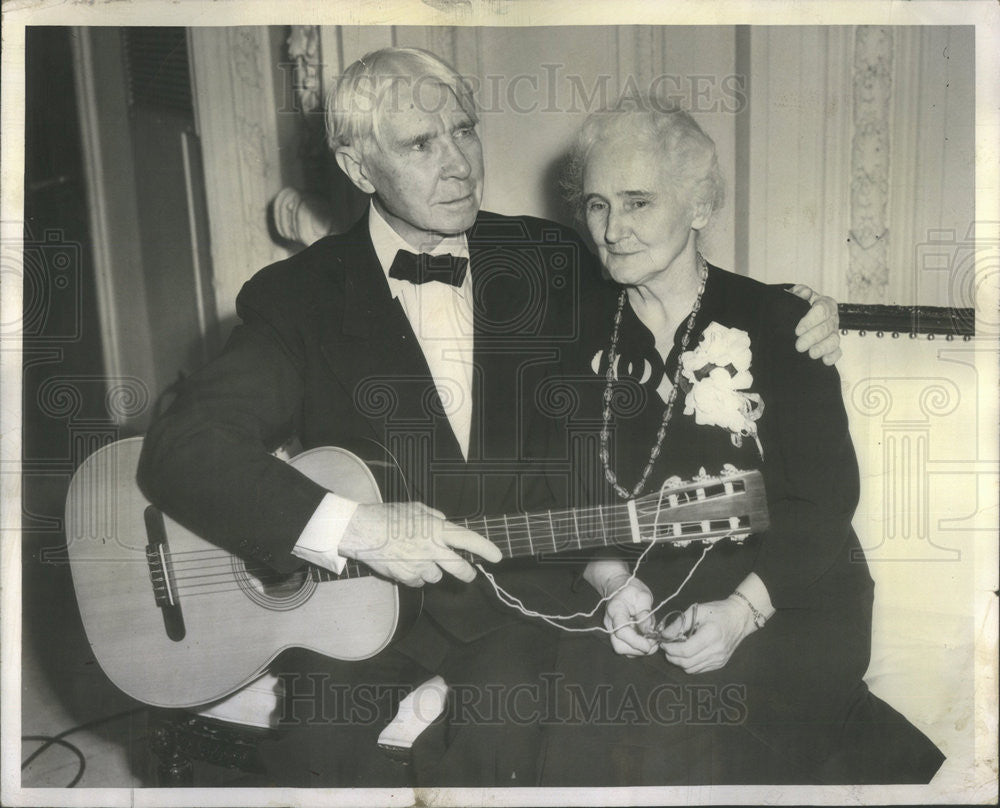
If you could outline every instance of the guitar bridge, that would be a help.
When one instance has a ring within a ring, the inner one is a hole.
[[[180,641],[185,637],[186,632],[167,542],[166,531],[162,513],[153,506],[148,506],[143,513],[147,535],[150,543],[146,546],[145,551],[155,602],[161,610],[167,635],[172,641]]]

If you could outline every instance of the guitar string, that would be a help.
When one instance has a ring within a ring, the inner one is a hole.
[[[558,534],[550,524],[549,529],[531,530],[529,525],[504,523],[506,536],[501,544],[509,544],[512,549],[516,545],[518,551],[528,550],[528,556],[550,552],[544,546],[553,542],[556,549],[565,551],[580,534],[578,519],[573,525],[560,526]],[[188,564],[202,564],[207,561],[232,560],[233,554],[214,548],[189,551],[169,551],[173,565]],[[685,528],[700,527],[706,521],[729,521],[728,517],[713,520],[676,521],[665,523],[669,526],[680,526],[682,533],[669,535],[657,541],[668,543],[668,539],[679,541],[694,539],[717,532],[711,531],[684,535]],[[615,515],[610,521],[610,525],[614,530],[624,525],[631,527],[631,517],[626,513]],[[584,519],[584,526],[592,528],[587,532],[591,535],[604,534],[601,539],[606,539],[608,519],[601,521],[602,530],[598,531],[595,525],[587,525]],[[481,523],[488,530],[489,519],[463,520],[465,528],[471,530]],[[602,542],[606,545],[613,544],[631,543],[627,540],[619,541],[613,540]],[[657,519],[663,514],[655,509],[641,515],[648,516],[651,512]],[[199,558],[194,559],[178,557],[201,553]],[[596,547],[594,540],[587,538],[588,545]],[[497,519],[498,526],[503,519]],[[558,542],[566,540],[565,545]]]
[[[271,577],[253,575],[252,580],[247,580],[242,586],[231,572],[201,576],[182,576],[174,580],[185,582],[174,586],[174,592],[190,592],[195,589],[202,589],[215,586],[219,588],[212,591],[219,593],[243,589],[248,584],[252,586],[254,582],[261,586],[279,586],[290,583],[288,576],[277,574]],[[349,572],[338,574],[329,572],[329,577],[317,579],[311,575],[308,579],[318,584],[329,581],[348,580],[375,575],[365,567],[359,567]],[[299,582],[292,581],[291,585],[299,586]],[[163,585],[162,578],[155,583]],[[647,544],[650,549],[654,544]],[[720,536],[718,541],[726,537]],[[198,578],[197,582],[191,581]]]
[[[545,614],[532,610],[527,609],[522,601],[497,583],[495,577],[480,564],[475,565],[485,577],[492,586],[497,597],[506,605],[517,609],[526,616],[539,618],[549,622],[556,620],[568,620],[592,617],[603,603],[612,598],[620,592],[634,580],[641,564],[654,545],[649,544],[640,555],[627,580],[611,593],[601,598],[593,608],[586,612],[579,612],[569,615],[559,615]]]
[[[615,519],[623,518],[628,519],[627,507],[623,505],[613,505],[606,508],[591,507],[583,509],[572,508],[551,510],[544,513],[528,514],[527,517],[536,523],[548,524],[550,518],[566,519],[575,522],[591,520],[596,523],[601,522],[603,517],[610,513]],[[534,533],[530,529],[530,522],[523,525],[524,515],[509,516],[479,517],[462,520],[470,530],[479,523],[485,528],[507,526],[521,530],[529,537]],[[650,494],[636,501],[636,515],[658,517],[662,514],[661,503],[655,505],[651,502],[656,495]],[[703,499],[685,497],[684,502],[679,502],[677,506],[696,503],[702,503],[718,498],[728,498],[744,492],[738,491],[731,494],[725,492],[708,494]],[[217,552],[215,548],[204,548],[197,550],[171,552],[171,557]],[[217,557],[222,558],[228,557],[228,553],[217,553]],[[675,493],[680,489],[669,489],[670,493]]]
[[[549,537],[539,537],[536,533],[521,529],[523,533],[511,533],[509,542],[512,549],[517,551],[516,555],[536,555],[553,554],[554,550],[548,549],[547,545],[555,540],[557,549],[564,552],[572,548],[577,531],[554,535],[550,532]],[[724,531],[720,529],[696,532],[684,532],[690,528],[701,528],[704,521],[729,521],[727,520],[700,520],[668,523],[668,527],[678,526],[682,533],[670,533],[658,539],[645,540],[641,543],[666,544],[717,537],[724,538],[733,532],[731,526]],[[217,550],[214,555],[195,559],[183,559],[175,560],[175,553],[170,554],[173,567],[184,566],[185,571],[194,565],[199,571],[209,569],[230,569],[235,555]],[[612,539],[604,546],[635,544],[631,539],[616,540]],[[627,519],[609,523],[612,528],[632,527]],[[592,549],[601,547],[591,539],[585,539],[587,546],[579,549]],[[508,541],[504,540],[496,546],[507,545]],[[229,563],[205,564],[216,561]]]
[[[229,569],[226,573],[222,573],[213,575],[189,576],[177,576],[174,581],[195,578],[221,577],[226,580],[220,581],[203,581],[198,584],[187,584],[183,586],[175,587],[175,591],[186,590],[188,598],[194,596],[201,594],[223,594],[227,592],[242,589],[239,585],[233,586],[229,585],[229,581],[232,580],[232,573],[231,564],[229,564]],[[501,594],[502,587],[499,587],[494,578],[477,563],[476,565],[484,574],[490,582],[500,600],[510,607],[517,608],[526,614],[528,614],[522,603],[505,591]],[[654,534],[659,530],[661,526],[659,522],[666,512],[663,508],[663,498],[670,496],[667,489],[664,485],[659,492],[658,501],[654,510]],[[531,539],[530,527],[526,524],[525,529],[525,537],[512,537],[508,536],[508,543],[518,542],[520,550],[522,538],[527,538],[528,546],[534,553],[534,545]],[[663,541],[655,542],[649,542],[638,560],[631,576],[622,586],[626,586],[635,576],[635,572],[642,560],[656,543],[664,543]],[[266,578],[262,576],[255,576],[262,585],[280,583],[287,578],[279,573],[277,579],[273,578]],[[549,623],[551,619],[572,619],[576,616],[544,616],[539,613],[534,613],[542,619]],[[600,606],[607,598],[598,602],[592,611],[587,615],[575,615],[578,616],[592,616]],[[702,556],[694,566],[685,581],[686,582],[704,557],[705,551]],[[615,528],[619,526],[621,521],[616,515],[612,522],[612,527]],[[607,534],[606,524],[602,524],[602,532],[604,535],[604,544],[607,545],[606,533]],[[203,588],[211,586],[222,586],[223,588],[209,591]],[[320,582],[324,580],[336,580],[342,576],[335,576],[325,579],[321,579]],[[663,606],[671,598],[668,598],[656,607],[657,610]],[[702,525],[702,522],[693,522],[689,523],[680,523],[678,524],[698,525]],[[726,535],[718,537],[721,539],[734,534],[731,529]],[[592,627],[585,629],[578,629],[583,631],[590,630],[601,630],[597,627]],[[197,588],[202,588],[202,592],[192,592],[191,590]],[[706,552],[714,545],[709,543],[706,548]],[[703,538],[711,534],[700,533]],[[228,557],[232,560],[231,556],[225,555],[222,557]],[[631,521],[629,518],[629,527],[631,527]],[[509,526],[505,519],[505,526]],[[607,597],[614,597],[614,593]],[[194,552],[206,552],[204,551],[191,551]],[[322,572],[322,568],[316,568]],[[487,519],[481,520],[485,523]],[[359,570],[359,572],[364,572],[364,570]],[[610,509],[614,512],[615,508]],[[626,512],[625,517],[629,516]],[[634,623],[639,621],[631,621]]]
[[[574,619],[592,617],[602,605],[623,590],[635,579],[641,562],[652,545],[639,557],[628,579],[611,593],[599,599],[593,608],[587,612],[580,612],[570,615],[548,615],[526,608],[522,601],[499,585],[493,576],[480,565],[477,565],[492,586],[496,595],[501,602],[529,617],[535,617],[556,628],[571,633],[597,632],[611,635],[627,626],[635,626],[652,617],[669,602],[679,595],[709,552],[716,545],[712,543],[705,546],[701,555],[677,589],[654,606],[645,617],[627,621],[612,629],[601,626],[578,627],[562,625],[559,621],[566,621]]]
[[[233,572],[233,556],[226,554],[218,554],[217,559],[228,559],[229,563],[208,567],[201,566],[192,574],[189,568],[172,577],[176,583],[211,578],[231,579]],[[679,536],[669,536],[664,539],[643,542],[647,547],[644,553],[657,544],[674,544],[680,541],[692,541],[727,538],[734,532],[731,528],[725,532],[717,531],[683,534]],[[533,541],[527,536],[511,537],[511,544],[516,545],[518,550],[528,549],[532,551],[528,555],[545,554],[536,552],[538,543]],[[287,574],[268,570],[264,574],[250,573],[263,583],[279,583],[287,578]],[[630,522],[623,520],[611,523],[612,528],[630,527]],[[178,591],[204,585],[198,584],[187,583],[177,587]],[[702,522],[688,522],[686,523],[669,523],[690,527],[700,526]],[[612,546],[622,544],[626,546],[634,543],[627,541],[611,542]],[[223,571],[212,573],[204,573],[204,569],[220,569]]]
[[[645,618],[628,621],[612,631],[601,626],[579,627],[564,626],[554,621],[593,617],[601,606],[625,588],[635,577],[644,558],[654,545],[650,543],[639,557],[628,579],[615,590],[599,600],[591,610],[570,615],[548,615],[529,609],[517,598],[497,583],[495,577],[480,564],[475,565],[484,575],[493,588],[499,600],[506,605],[519,611],[529,617],[535,617],[557,628],[573,633],[596,631],[611,634],[627,625],[635,625],[654,615],[681,592],[709,551],[714,547],[714,543],[708,544],[676,591],[665,598],[653,608]],[[228,587],[211,591],[194,592],[189,590],[202,586],[220,585],[222,582],[197,585],[191,585],[180,588],[186,591],[186,597],[221,594],[238,591],[241,587]]]
[[[546,515],[543,524],[549,527],[532,530],[530,524],[510,524],[509,520],[505,523],[503,519],[478,519],[464,520],[462,525],[452,524],[474,531],[481,524],[485,530],[489,530],[492,524],[496,530],[505,525],[505,532],[510,538],[510,542],[518,542],[521,549],[521,542],[527,542],[525,546],[532,548],[541,542],[548,543],[557,540],[575,537],[577,533],[576,526],[582,522],[587,527],[587,520],[576,520],[572,530],[569,525],[561,526],[558,533],[554,533]],[[178,559],[174,563],[201,563],[202,561],[228,558],[233,555],[212,547],[200,550],[186,551],[170,551],[171,559]],[[629,523],[628,513],[613,517],[614,524]],[[178,558],[182,556],[206,553],[215,553],[211,556],[204,556],[194,559]],[[679,522],[676,524],[700,524],[700,522]],[[606,524],[608,520],[604,519],[601,524]],[[592,533],[599,533],[595,528]],[[557,515],[553,511],[553,519]],[[647,512],[641,516],[649,516]],[[508,542],[504,538],[503,545]]]
[[[189,554],[202,554],[200,559],[182,559],[176,563],[200,563],[207,560],[228,559],[231,563],[218,566],[226,567],[225,572],[201,574],[206,567],[202,566],[196,575],[174,575],[174,591],[179,592],[183,590],[190,596],[198,594],[222,594],[226,592],[243,589],[238,583],[234,586],[228,585],[232,578],[232,556],[226,553],[219,553],[207,556],[203,554],[213,552],[209,547],[201,550],[183,551],[176,555]],[[661,527],[660,522],[664,515],[674,508],[679,494],[683,493],[685,502],[691,501],[685,492],[681,492],[676,488],[669,488],[664,484],[655,495],[646,495],[636,506],[636,511],[642,511],[643,516],[654,515],[654,536],[658,533]],[[514,545],[517,544],[519,552],[527,548],[532,556],[537,553],[530,526],[530,516],[525,514],[523,527],[516,521],[514,525],[518,531],[523,530],[525,535],[511,535],[511,529],[508,517],[487,517],[471,520],[463,520],[467,529],[471,528],[476,522],[481,522],[488,536],[488,526],[491,521],[503,523],[506,542],[512,556],[514,555]],[[573,516],[573,533],[567,532],[565,538],[576,537],[578,546],[580,545],[578,510],[574,509],[547,511],[545,517],[537,516],[536,519],[547,518],[550,536],[547,540],[553,543],[554,550],[558,550],[553,519],[557,515],[561,518],[569,514]],[[618,527],[625,526],[632,528],[632,520],[625,505],[616,505],[606,509],[610,514],[612,531],[616,532]],[[671,525],[681,525],[682,537],[672,536],[676,542],[711,537],[712,531],[687,536],[683,534],[684,527],[691,526],[703,527],[706,520],[692,522],[667,523]],[[608,546],[608,525],[605,519],[605,510],[601,507],[584,509],[584,513],[599,515],[601,522],[601,533],[604,546]],[[728,497],[732,495],[732,485],[726,485],[727,480],[716,483],[724,485],[724,492],[720,494],[711,494],[706,491],[708,484],[699,486],[703,497],[699,500],[696,496],[695,501],[705,501],[719,496]],[[254,575],[261,585],[281,584],[287,577],[275,571],[274,575]],[[498,586],[492,576],[484,570],[480,564],[473,562],[483,571],[494,588],[499,599],[507,605],[524,610],[523,604],[505,601]],[[641,562],[656,543],[671,543],[661,540],[648,543],[636,564],[636,570]],[[224,588],[210,591],[190,592],[193,589],[220,585]],[[667,510],[663,508],[665,498],[675,500]],[[190,581],[195,579],[200,580],[200,583],[188,583],[177,587],[179,581]],[[205,578],[221,578],[223,581],[209,581]],[[602,601],[600,601],[588,617],[594,614]],[[343,576],[336,576],[324,580],[337,580]],[[701,560],[700,558],[693,569],[696,569]],[[651,502],[655,497],[656,501],[655,505]],[[158,583],[163,584],[162,576]],[[170,555],[172,562],[174,553]],[[630,579],[634,578],[634,570]],[[732,530],[726,535],[732,535]]]
[[[628,578],[613,592],[602,597],[589,612],[580,613],[570,616],[544,615],[535,611],[526,609],[521,601],[498,585],[495,578],[479,565],[480,569],[493,587],[495,593],[500,601],[519,610],[523,615],[538,617],[551,626],[573,633],[582,633],[595,630],[610,635],[628,625],[634,626],[648,619],[680,592],[693,575],[714,544],[710,543],[705,546],[701,556],[689,572],[676,591],[665,599],[643,618],[635,618],[612,630],[602,626],[579,627],[565,626],[555,620],[569,620],[581,617],[591,618],[603,604],[625,589],[636,577],[641,564],[652,547],[651,543],[640,555],[634,565]],[[660,526],[659,521],[662,512],[663,499],[666,494],[666,485],[661,485],[657,502],[657,511],[654,520],[654,535]]]

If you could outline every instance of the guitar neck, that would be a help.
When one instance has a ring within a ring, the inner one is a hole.
[[[702,478],[694,482],[684,483],[619,504],[465,519],[455,523],[486,538],[499,548],[504,559],[511,559],[594,549],[627,543],[663,542],[684,545],[693,541],[713,541],[726,538],[741,538],[768,528],[767,508],[760,472],[735,472],[725,477]],[[320,581],[362,576],[372,574],[364,565],[351,560],[340,576],[315,567],[314,577]],[[480,559],[463,551],[462,556],[471,561]]]
[[[631,533],[631,518],[627,504],[574,509],[545,511],[540,513],[507,515],[463,520],[462,525],[488,539],[499,548],[504,558],[511,559],[553,553],[571,552],[610,546],[622,541]]]
[[[713,541],[725,538],[744,538],[751,533],[765,530],[768,526],[766,502],[760,472],[733,472],[721,477],[702,477],[693,482],[677,484],[624,503],[612,505],[464,520],[464,526],[491,540],[506,558],[511,558],[594,549],[624,543],[663,542],[684,545],[693,541]]]

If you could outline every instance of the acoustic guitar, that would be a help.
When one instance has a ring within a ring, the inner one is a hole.
[[[193,707],[221,699],[256,678],[283,649],[300,646],[343,661],[368,659],[387,647],[419,609],[420,591],[396,585],[351,560],[341,575],[308,564],[287,575],[226,552],[176,523],[145,500],[135,481],[142,438],[132,438],[108,445],[90,456],[74,474],[67,497],[66,528],[68,555],[81,616],[96,659],[116,687],[146,704],[171,708]],[[626,543],[741,540],[768,527],[768,515],[760,471],[730,471],[672,486],[615,506],[479,518],[459,523],[495,542],[506,559],[582,550]],[[359,458],[346,450],[322,446],[295,456],[289,463],[325,488],[359,502],[380,502],[380,493],[371,472]]]

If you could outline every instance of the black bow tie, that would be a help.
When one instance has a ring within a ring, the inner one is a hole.
[[[469,259],[448,254],[432,255],[424,253],[417,255],[405,250],[398,250],[389,272],[389,277],[418,284],[434,281],[450,284],[457,287],[461,286],[464,280]]]

